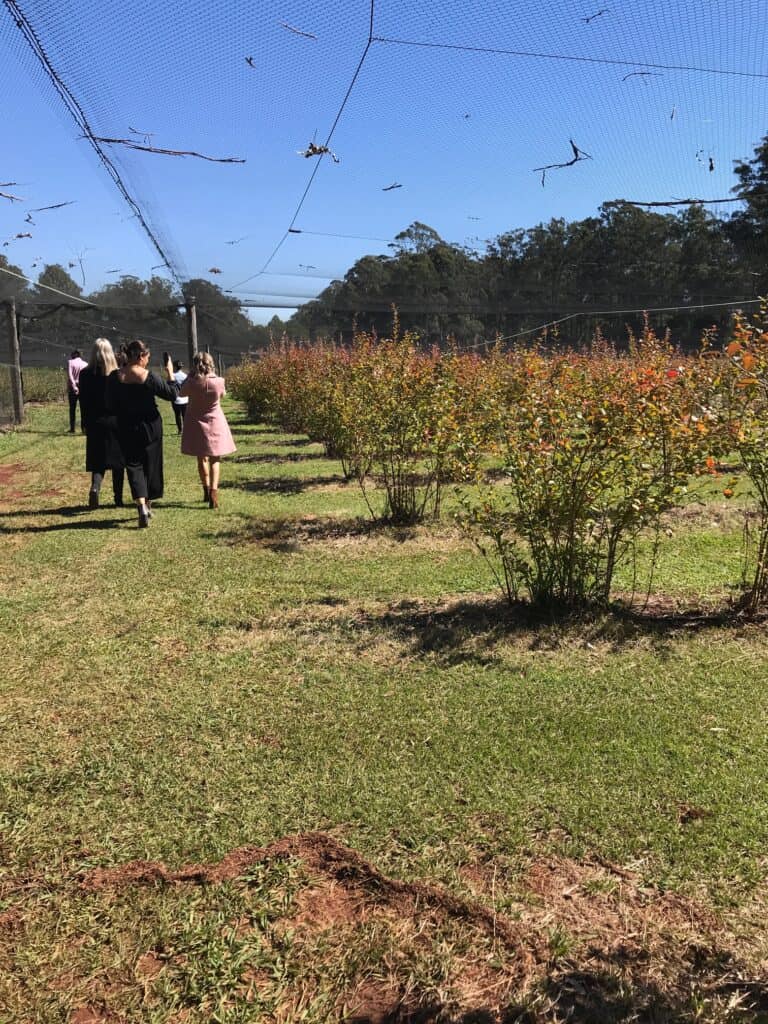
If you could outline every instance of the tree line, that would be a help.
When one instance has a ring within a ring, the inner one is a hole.
[[[625,322],[637,327],[641,319],[622,312],[610,317],[604,311],[669,308],[651,319],[657,327],[670,327],[680,343],[695,342],[704,327],[728,325],[731,313],[724,303],[746,302],[768,293],[768,134],[748,159],[734,163],[736,212],[717,216],[698,202],[672,210],[646,209],[628,202],[604,203],[597,215],[572,222],[558,217],[530,228],[515,228],[485,240],[483,249],[447,242],[430,226],[416,221],[396,236],[387,254],[365,255],[285,322],[276,316],[268,325],[256,325],[244,314],[238,300],[205,278],[184,282],[182,294],[196,297],[200,345],[236,358],[240,353],[262,349],[285,334],[293,339],[350,338],[355,328],[385,335],[391,330],[393,305],[398,309],[401,327],[432,343],[452,338],[463,344],[522,333],[550,320],[573,316],[562,336],[572,344],[590,338],[598,326],[616,340],[623,334]],[[13,295],[22,314],[23,350],[78,347],[96,331],[119,343],[124,337],[139,336],[173,350],[185,345],[183,297],[167,279],[155,276],[147,280],[127,275],[87,295],[72,275],[77,263],[46,265],[33,285],[0,273],[0,301]],[[89,300],[95,308],[81,307],[48,289]],[[0,267],[22,274],[1,254]]]
[[[57,362],[63,353],[75,348],[84,349],[98,335],[107,337],[116,345],[139,336],[156,348],[166,347],[175,358],[186,358],[186,326],[183,296],[194,296],[197,310],[199,345],[235,362],[245,352],[264,348],[283,335],[287,325],[276,316],[269,325],[255,325],[242,311],[237,299],[227,295],[216,285],[204,279],[191,279],[183,284],[182,294],[165,278],[153,276],[146,281],[134,276],[126,276],[87,294],[63,265],[53,262],[42,269],[34,285],[0,272],[0,302],[14,296],[20,317],[19,324],[22,341],[22,358],[28,364]],[[17,274],[23,273],[0,254],[0,267]],[[80,297],[93,305],[76,302]]]
[[[295,337],[346,336],[354,327],[386,334],[391,317],[390,306],[397,305],[401,326],[433,341],[452,336],[461,341],[513,334],[568,314],[578,314],[567,329],[569,341],[585,340],[601,324],[622,331],[626,315],[606,319],[603,311],[673,307],[654,321],[671,328],[682,341],[697,339],[703,327],[729,322],[730,311],[699,308],[727,302],[745,302],[768,293],[768,134],[749,160],[738,161],[733,169],[738,182],[732,193],[744,204],[734,213],[717,216],[699,202],[663,212],[628,202],[605,203],[595,216],[570,222],[558,217],[532,227],[510,230],[485,241],[483,250],[447,242],[430,226],[416,221],[396,237],[388,255],[366,255],[291,318],[288,331]]]

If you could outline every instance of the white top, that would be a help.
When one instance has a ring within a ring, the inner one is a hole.
[[[173,373],[173,379],[180,387],[186,379],[188,374],[180,370]],[[187,405],[189,400],[188,397],[177,397],[174,400],[173,405]]]

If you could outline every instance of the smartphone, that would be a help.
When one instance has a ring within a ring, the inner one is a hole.
[[[163,364],[164,365],[166,365],[170,360],[170,356],[168,352],[163,352],[162,356]]]

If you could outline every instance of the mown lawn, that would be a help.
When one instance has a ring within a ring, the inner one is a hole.
[[[534,621],[500,602],[489,568],[450,522],[407,530],[368,528],[361,495],[316,445],[248,423],[233,403],[229,409],[239,451],[224,466],[220,511],[202,506],[194,461],[180,456],[170,413],[166,418],[166,496],[147,531],[138,531],[131,508],[88,510],[83,438],[67,435],[64,405],[31,408],[27,427],[0,439],[0,1022],[65,1021],[491,1020],[514,1003],[519,1020],[557,1020],[565,1004],[548,994],[552,979],[587,963],[587,932],[530,895],[531,864],[599,865],[575,886],[597,906],[608,897],[662,902],[670,892],[714,914],[708,949],[725,948],[754,989],[735,1000],[682,960],[653,982],[613,963],[621,994],[600,1004],[605,1020],[630,1020],[639,1006],[660,1020],[759,1020],[754,986],[763,984],[760,927],[768,838],[766,628],[721,612],[741,576],[741,514],[711,486],[698,506],[670,519],[655,570],[649,611],[577,621]],[[88,886],[94,870],[141,860],[163,861],[170,872],[197,863],[215,864],[236,848],[319,831],[357,852],[389,879],[421,881],[517,922],[539,907],[536,928],[549,952],[503,988],[467,989],[468,975],[510,958],[469,914],[432,919],[413,895],[431,926],[398,933],[405,915],[354,917],[368,895],[356,894],[355,914],[327,919],[345,940],[294,910],[313,877],[299,852],[257,860],[239,875],[201,885],[155,878],[118,886]],[[644,963],[670,961],[677,933],[668,920],[666,954],[650,949]],[[595,1008],[573,1006],[570,1019],[597,1020]],[[617,584],[632,587],[628,568]]]

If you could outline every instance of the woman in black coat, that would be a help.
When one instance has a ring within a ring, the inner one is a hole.
[[[124,460],[117,436],[117,422],[107,405],[108,376],[116,369],[116,358],[108,339],[100,338],[94,343],[88,364],[80,373],[79,388],[82,422],[86,435],[86,470],[92,472],[88,503],[90,508],[98,508],[102,482],[107,470],[111,470],[115,506],[123,506]]]
[[[164,366],[166,381],[148,369],[150,352],[141,340],[134,340],[126,348],[126,365],[113,371],[108,379],[107,399],[110,410],[116,415],[118,437],[124,460],[132,496],[138,506],[138,526],[147,528],[151,514],[151,501],[163,497],[163,434],[162,419],[156,403],[156,397],[171,402],[178,396],[178,386],[173,379],[172,361],[168,357]]]

